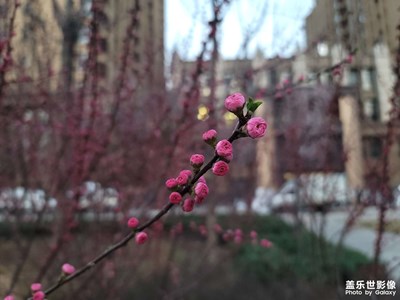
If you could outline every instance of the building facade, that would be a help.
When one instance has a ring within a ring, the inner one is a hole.
[[[308,44],[307,50],[294,56],[287,67],[283,67],[289,82],[294,82],[302,74],[319,74],[314,82],[305,85],[314,90],[323,89],[319,94],[319,99],[333,87],[337,90],[329,95],[334,104],[334,111],[329,113],[320,111],[324,117],[332,123],[332,112],[335,120],[331,125],[335,128],[340,139],[342,157],[342,166],[337,165],[326,172],[341,171],[345,172],[350,187],[357,189],[373,189],[382,184],[383,168],[383,156],[386,149],[386,139],[387,125],[392,107],[390,99],[394,93],[395,76],[393,72],[398,44],[396,30],[400,18],[399,1],[331,1],[319,0],[306,21],[306,32]],[[283,102],[271,101],[266,113],[273,123],[272,137],[267,138],[269,142],[260,147],[262,160],[259,169],[260,173],[266,172],[270,174],[259,177],[264,179],[260,187],[276,189],[283,182],[275,177],[281,177],[284,172],[266,171],[263,166],[279,168],[283,164],[277,158],[283,146],[279,141],[280,129],[279,118],[286,113],[281,108]],[[388,168],[391,188],[396,188],[400,183],[400,123],[395,119],[394,126],[394,143],[390,146]],[[340,81],[336,80],[334,72],[319,72],[343,60],[355,50],[352,63],[344,66],[340,71],[341,77]],[[308,169],[300,167],[297,172],[308,173]],[[315,156],[314,167],[318,165],[318,156]],[[288,64],[286,59],[277,70]],[[301,114],[305,117],[311,115],[309,111]],[[282,98],[290,98],[294,95],[287,95]],[[330,161],[335,161],[335,157],[331,157]],[[316,168],[313,172],[322,172]],[[313,98],[311,93],[308,100]],[[294,92],[298,96],[302,95]]]
[[[44,0],[21,1],[21,6],[17,11],[15,23],[15,36],[13,40],[13,58],[18,69],[14,72],[8,72],[9,80],[15,80],[19,72],[36,79],[43,78],[50,80],[57,80],[61,76],[66,76],[67,85],[80,82],[84,78],[85,66],[88,56],[88,46],[90,42],[90,28],[94,13],[93,7],[96,7],[97,39],[97,73],[99,78],[106,86],[118,81],[118,73],[121,68],[121,56],[124,50],[124,39],[130,43],[130,47],[128,60],[129,66],[127,72],[130,77],[135,79],[142,85],[141,89],[164,89],[164,1],[148,0],[85,0],[81,1],[65,0],[48,1]],[[4,14],[1,23],[0,32],[6,33],[9,19],[12,13],[13,6],[10,0],[0,6],[0,13]]]

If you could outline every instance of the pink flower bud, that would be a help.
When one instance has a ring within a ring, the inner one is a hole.
[[[223,231],[221,225],[217,223],[217,224],[214,225],[214,230],[216,233],[221,234]]]
[[[10,295],[8,295],[3,299],[6,300],[14,300],[14,296]]]
[[[35,292],[33,296],[33,300],[42,300],[46,297],[45,296],[44,292],[40,291],[36,291],[38,292]]]
[[[203,164],[205,160],[204,156],[200,154],[193,154],[190,159],[190,162],[192,166],[197,167],[201,167]]]
[[[222,236],[223,240],[226,242],[228,242],[231,238],[231,237],[228,233],[224,233]]]
[[[198,182],[202,182],[202,183],[206,184],[206,180],[204,176],[201,176],[198,180]]]
[[[233,157],[233,152],[232,154],[222,158],[224,159],[224,160],[228,162],[232,161]]]
[[[178,174],[181,175],[186,175],[189,179],[192,175],[192,171],[188,170],[183,170]]]
[[[243,240],[243,237],[239,235],[235,235],[234,238],[234,243],[237,244],[241,244]]]
[[[249,120],[246,127],[248,135],[252,138],[259,138],[263,136],[264,136],[265,133],[267,128],[267,124],[263,118],[259,117],[254,117]]]
[[[183,185],[187,184],[187,183],[189,179],[189,177],[184,173],[180,173],[180,174],[176,179],[176,180],[179,185]]]
[[[31,284],[31,291],[34,292],[40,291],[42,289],[42,285],[39,283],[35,283]]]
[[[137,218],[133,217],[129,219],[127,223],[128,227],[134,229],[132,228],[136,228],[138,226],[139,222],[139,220]]]
[[[207,233],[207,229],[205,225],[199,225],[199,231],[201,235],[206,236],[208,232]]]
[[[234,93],[226,98],[225,101],[225,108],[229,111],[234,113],[242,110],[244,106],[246,101],[243,95],[239,93]]]
[[[305,79],[304,75],[302,74],[301,74],[298,79],[298,82],[303,82]]]
[[[238,236],[243,236],[243,231],[240,229],[236,229],[235,231],[235,235]]]
[[[140,245],[145,243],[148,239],[148,237],[147,233],[143,232],[140,232],[136,234],[135,239],[136,244]]]
[[[204,200],[204,198],[197,196],[196,195],[194,199],[196,204],[202,204]]]
[[[194,206],[195,203],[193,199],[189,198],[188,198],[186,199],[185,199],[183,203],[182,210],[185,212],[191,212],[193,210]]]
[[[265,239],[261,239],[260,244],[261,247],[268,248],[272,247],[272,244],[269,240]]]
[[[69,275],[74,273],[75,271],[75,267],[70,264],[66,263],[62,265],[62,271],[65,275]]]
[[[229,166],[226,162],[222,161],[218,161],[213,165],[212,170],[213,174],[217,175],[218,176],[223,176],[227,174],[229,170]]]
[[[195,192],[196,196],[197,196],[204,199],[208,195],[209,191],[209,189],[207,185],[205,183],[199,182],[195,187]]]
[[[222,140],[218,142],[216,146],[216,151],[219,156],[223,157],[227,157],[233,154],[233,150],[232,145],[228,140]]]
[[[172,192],[169,197],[170,202],[174,204],[179,204],[182,199],[182,197],[180,193],[176,192]]]
[[[215,142],[217,135],[217,131],[213,129],[212,129],[203,133],[202,137],[205,142],[211,144]]]
[[[353,61],[353,57],[351,54],[347,56],[345,62],[349,64],[351,64]]]
[[[256,239],[258,235],[256,231],[252,230],[250,233],[251,240],[252,239]]]
[[[169,189],[171,189],[177,186],[178,184],[177,180],[175,178],[172,178],[168,179],[165,183],[166,187]]]

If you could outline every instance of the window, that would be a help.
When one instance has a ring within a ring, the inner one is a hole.
[[[371,140],[370,145],[370,156],[374,158],[378,158],[381,156],[382,148],[382,142],[381,138],[377,137],[373,137]]]
[[[350,72],[349,80],[349,84],[350,86],[354,86],[358,84],[358,77],[359,71],[356,69],[351,69]]]
[[[365,91],[371,91],[372,89],[372,82],[371,73],[369,70],[365,69],[364,68],[361,72],[361,77],[362,89]]]
[[[0,4],[0,18],[2,19],[6,19],[7,17],[8,12],[8,8],[7,4]]]
[[[363,103],[364,115],[368,118],[374,121],[379,121],[380,112],[379,108],[379,104],[377,100],[377,98],[372,98],[368,99]]]
[[[278,82],[277,73],[275,69],[273,67],[270,71],[270,80],[271,86],[275,86]]]
[[[99,40],[99,48],[101,52],[107,52],[108,48],[107,39],[103,37],[102,36]]]
[[[371,115],[372,120],[377,121],[379,121],[380,117],[379,118],[380,114],[379,103],[377,98],[375,98],[377,97],[373,98],[372,103],[372,117]]]

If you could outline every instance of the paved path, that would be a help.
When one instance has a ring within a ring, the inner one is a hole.
[[[400,235],[386,232],[383,237],[381,258],[382,262],[387,264],[388,270],[392,270],[390,277],[400,281]],[[344,240],[344,245],[359,251],[372,258],[374,254],[374,249],[376,237],[376,231],[355,225],[346,236]],[[339,211],[341,212],[332,212],[327,215],[324,235],[326,239],[334,243],[338,242],[340,234],[344,226],[345,221],[347,218],[347,212]],[[314,231],[318,230],[320,222],[320,217],[313,219],[309,213],[302,214],[302,218],[307,228]],[[369,220],[377,220],[377,210],[369,207],[359,219],[360,221]],[[400,209],[389,211],[386,219],[391,219],[400,220]],[[288,215],[283,215],[283,219],[289,222],[293,222],[292,216]]]

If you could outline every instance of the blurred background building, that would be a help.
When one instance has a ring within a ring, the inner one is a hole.
[[[80,1],[62,0],[49,1],[45,0],[34,0],[30,1],[21,1],[21,8],[16,15],[15,25],[14,58],[19,66],[30,73],[23,75],[35,78],[45,78],[55,74],[61,76],[65,76],[65,85],[71,85],[73,81],[81,81],[84,76],[84,66],[89,54],[87,46],[90,42],[89,29],[91,17],[95,11],[99,22],[96,39],[97,47],[97,74],[104,83],[113,83],[121,67],[121,55],[126,37],[133,50],[128,60],[130,65],[128,73],[139,82],[143,90],[158,89],[164,89],[164,1],[146,1],[132,0],[126,1],[84,0]],[[0,6],[1,15],[10,16],[13,6],[6,3]],[[6,37],[8,30],[4,17],[4,24],[0,23],[0,34]],[[21,74],[9,73],[12,78]]]

